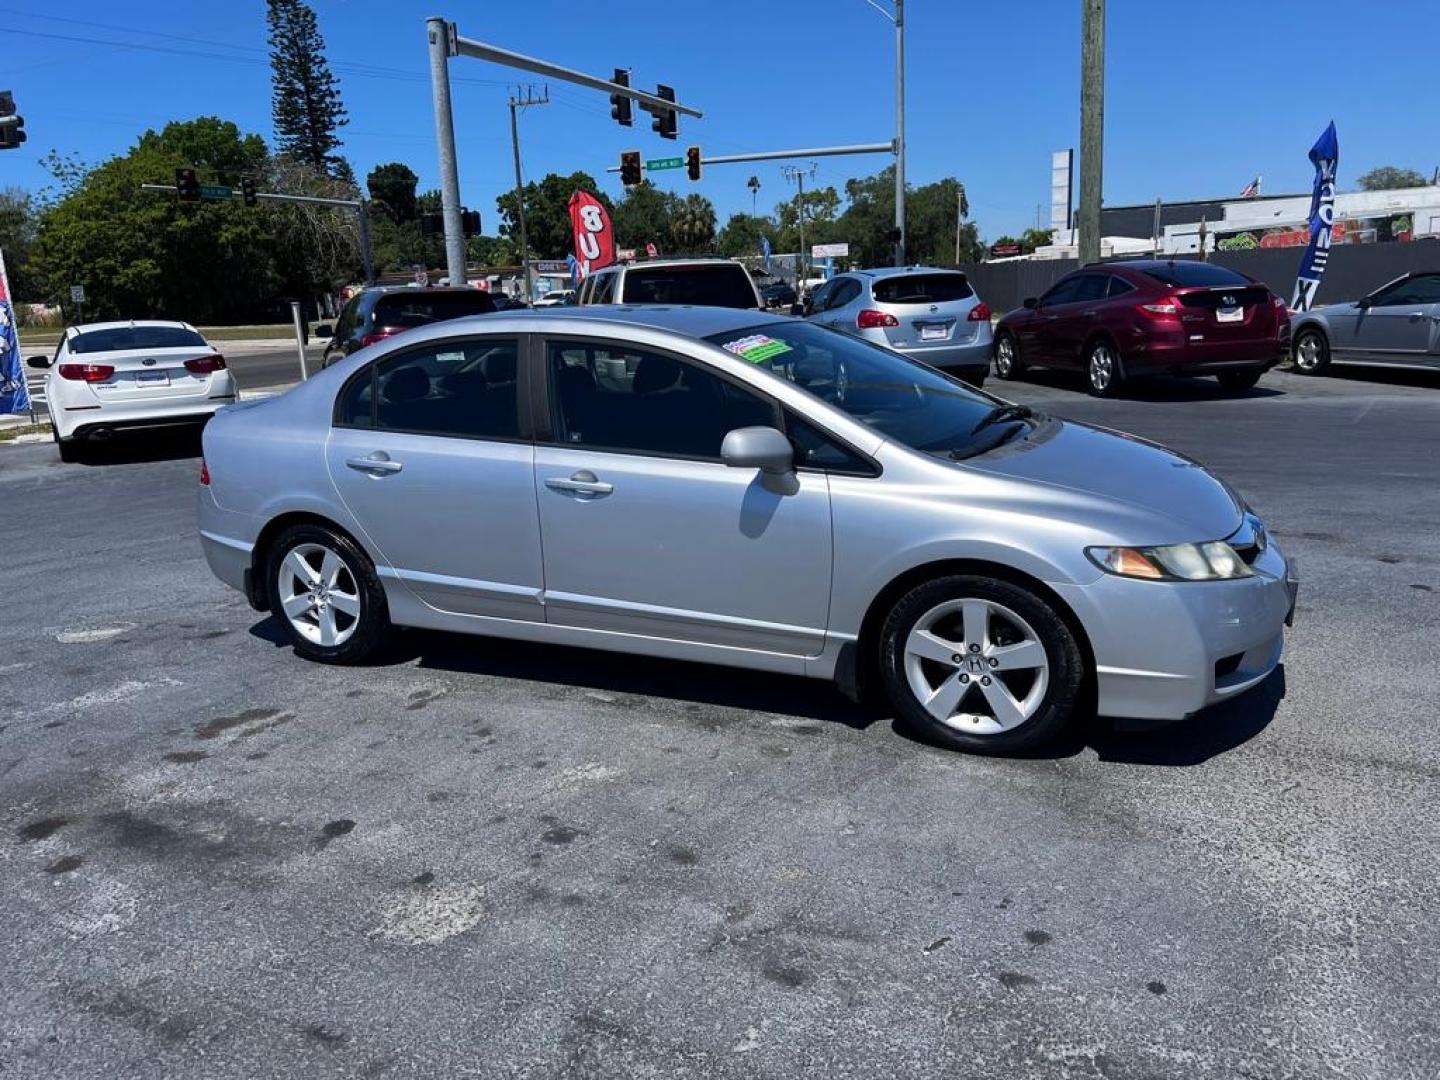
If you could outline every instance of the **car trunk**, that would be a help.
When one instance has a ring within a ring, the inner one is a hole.
[[[882,278],[873,285],[872,294],[876,309],[895,317],[899,325],[883,328],[888,344],[896,349],[907,349],[964,345],[975,341],[979,323],[967,317],[980,301],[962,273],[922,273]]]
[[[1257,286],[1178,289],[1173,295],[1182,308],[1182,318],[1189,336],[1200,333],[1206,343],[1221,343],[1274,338],[1276,331],[1275,308],[1268,288]]]
[[[213,372],[193,372],[185,366],[185,361],[217,355],[211,347],[199,345],[162,348],[122,350],[76,354],[72,362],[109,366],[114,369],[108,378],[90,384],[96,395],[104,401],[116,403],[167,398],[204,397],[208,395],[213,378]]]

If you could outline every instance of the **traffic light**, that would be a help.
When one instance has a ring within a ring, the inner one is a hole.
[[[241,179],[241,190],[244,204],[248,207],[255,207],[258,203],[257,190],[256,181],[252,178],[246,177]]]
[[[201,198],[200,187],[196,170],[192,168],[176,168],[175,173],[175,184],[179,201],[199,202]]]
[[[688,176],[691,181],[699,181],[702,173],[702,161],[701,148],[697,146],[692,146],[687,149],[686,155]]]
[[[443,212],[438,210],[423,212],[420,216],[421,231],[423,236],[443,235],[444,229]]]
[[[28,139],[24,129],[24,118],[17,114],[12,91],[0,91],[0,149],[16,148]]]
[[[642,177],[642,167],[640,150],[621,152],[621,174],[622,184],[627,187],[633,187],[641,183]]]
[[[655,111],[652,121],[652,130],[663,138],[675,139],[677,135],[677,113],[672,109],[664,109]],[[669,102],[675,102],[675,92],[672,87],[661,84],[657,84],[655,96]]]
[[[623,126],[630,127],[633,123],[632,99],[622,94],[611,94],[610,98],[611,104],[611,117]],[[615,68],[613,82],[622,86],[629,87],[629,71],[625,69]]]
[[[481,234],[481,213],[477,210],[462,209],[462,232],[465,237],[472,237]]]

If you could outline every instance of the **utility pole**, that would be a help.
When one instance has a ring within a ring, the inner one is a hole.
[[[456,55],[452,25],[437,16],[427,19],[427,29],[433,102],[436,131],[447,270],[451,286],[462,285],[466,282],[465,240],[463,230],[448,62],[450,56]]]
[[[1081,265],[1098,261],[1101,253],[1101,234],[1105,52],[1105,0],[1081,0],[1082,14],[1081,140],[1080,204],[1078,218],[1078,254]]]
[[[530,264],[528,254],[528,241],[525,214],[520,152],[518,139],[517,108],[549,103],[547,86],[542,97],[534,97],[533,87],[527,90],[525,97],[510,95],[509,102],[515,177],[515,186],[520,236],[520,251],[524,290],[524,299],[527,304],[533,300]]]
[[[904,0],[894,0],[895,9],[894,18],[896,33],[896,162],[895,229],[898,235],[895,247],[895,266],[903,266],[906,261],[905,206],[905,159],[906,153],[905,130],[905,59],[904,36]]]
[[[1153,239],[1154,252],[1158,258],[1160,251],[1161,221],[1162,205],[1162,200],[1158,196],[1155,204],[1152,235]]]
[[[806,272],[806,249],[804,235],[804,180],[807,173],[813,178],[817,170],[817,166],[813,161],[807,169],[789,165],[783,166],[782,170],[787,180],[794,180],[797,184],[797,209],[800,245],[799,260],[799,271],[797,275],[797,286],[802,285],[808,276]]]
[[[958,266],[960,262],[960,241],[961,237],[962,207],[964,196],[963,191],[957,191],[957,209],[955,233],[955,248],[954,263]]]

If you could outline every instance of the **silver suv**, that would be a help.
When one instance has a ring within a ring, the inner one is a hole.
[[[806,319],[857,335],[936,368],[951,370],[976,387],[982,386],[989,366],[992,338],[990,307],[979,298],[963,272],[912,266],[853,271],[837,275],[814,290],[804,310]]]
[[[697,305],[743,309],[763,309],[763,302],[748,270],[738,260],[716,258],[652,260],[608,266],[589,275],[580,286],[578,305],[621,304]]]

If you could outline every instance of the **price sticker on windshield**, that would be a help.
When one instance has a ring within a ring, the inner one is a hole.
[[[760,363],[793,350],[791,345],[762,334],[755,334],[727,343],[722,347],[750,363]]]

